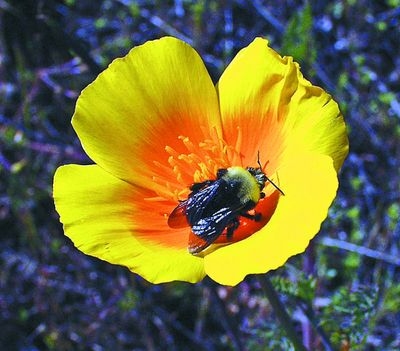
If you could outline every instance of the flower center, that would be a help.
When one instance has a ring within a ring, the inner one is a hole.
[[[228,169],[234,166],[238,166],[244,168],[251,165],[242,166],[245,156],[242,152],[242,133],[238,126],[236,142],[229,145],[218,133],[215,128],[211,132],[202,128],[202,134],[209,137],[202,140],[194,140],[185,135],[179,135],[171,144],[164,147],[165,153],[164,161],[161,154],[159,159],[152,161],[153,165],[152,170],[153,174],[152,179],[154,184],[153,191],[154,196],[145,197],[146,208],[153,213],[158,212],[160,216],[160,231],[166,234],[155,238],[164,244],[182,246],[185,242],[185,236],[181,235],[189,232],[189,244],[193,237],[193,231],[186,232],[189,226],[184,216],[173,220],[176,225],[170,226],[168,222],[172,213],[182,201],[187,200],[191,192],[190,188],[193,184],[216,180],[218,169]],[[224,245],[243,240],[259,230],[268,223],[276,208],[280,193],[268,181],[263,191],[265,195],[246,216],[239,214],[232,223],[236,226],[230,230],[231,225],[221,228],[221,232],[210,247],[200,253],[202,255],[220,245]]]

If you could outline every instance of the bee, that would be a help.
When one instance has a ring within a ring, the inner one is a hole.
[[[210,246],[225,230],[228,241],[232,239],[235,231],[240,226],[240,217],[244,217],[256,221],[261,221],[261,213],[250,214],[249,211],[253,209],[261,199],[265,197],[263,190],[267,181],[271,183],[283,196],[283,191],[266,176],[258,159],[258,168],[249,167],[245,168],[236,166],[225,169],[219,169],[215,180],[207,180],[203,182],[192,184],[190,188],[191,192],[186,200],[180,202],[178,206],[170,213],[168,220],[168,225],[172,228],[179,228],[190,226],[193,234],[189,236],[188,251],[195,256]]]

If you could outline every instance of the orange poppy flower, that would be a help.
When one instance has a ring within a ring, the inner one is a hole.
[[[303,78],[298,65],[289,57],[282,57],[269,47],[266,40],[258,38],[238,53],[215,87],[201,59],[194,49],[178,39],[167,37],[133,48],[124,58],[117,59],[82,92],[78,100],[72,122],[86,152],[96,165],[65,165],[57,170],[54,181],[54,199],[65,233],[81,251],[114,264],[123,265],[153,283],[179,280],[198,283],[206,274],[221,284],[236,285],[248,274],[263,273],[281,266],[290,257],[303,251],[319,229],[335,196],[338,184],[337,173],[348,153],[348,142],[343,119],[336,102],[324,91]],[[197,256],[188,252],[188,240],[192,234],[190,226],[175,228],[168,226],[168,218],[180,201],[188,198],[190,184],[216,179],[217,170],[233,167],[256,167],[259,152],[263,172],[285,192],[283,197],[270,182],[265,182],[265,197],[258,202],[254,211],[261,214],[261,222],[240,217],[240,224],[229,240],[224,232],[207,250]]]

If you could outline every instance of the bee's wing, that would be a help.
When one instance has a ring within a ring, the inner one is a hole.
[[[189,239],[188,249],[190,253],[198,253],[206,248],[214,242],[222,233],[226,227],[237,215],[237,211],[234,209],[226,208],[222,208],[213,214],[212,216],[200,219],[197,223],[192,226],[192,232]]]
[[[197,223],[202,219],[211,215],[210,208],[215,201],[217,196],[223,195],[222,194],[223,185],[222,180],[216,180],[210,185],[194,194],[185,201],[187,202],[185,211],[189,224],[192,226]]]
[[[206,187],[198,191],[192,195],[186,200],[179,203],[177,207],[172,211],[168,218],[168,223],[169,227],[174,228],[183,228],[191,225],[196,222],[205,215],[204,213],[206,210],[208,205],[212,202],[220,187],[221,182],[217,180]]]

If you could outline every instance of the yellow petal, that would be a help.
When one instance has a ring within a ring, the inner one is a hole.
[[[165,150],[166,145],[172,147],[179,153],[186,151],[179,136],[188,137],[195,146],[209,137],[209,131],[214,130],[221,131],[218,101],[215,88],[201,59],[195,50],[185,43],[175,38],[165,37],[134,48],[123,58],[117,59],[88,86],[79,97],[72,123],[86,152],[99,166],[123,180],[146,187],[152,187],[155,183],[149,181],[154,174],[154,160],[167,165],[169,155]]]
[[[68,165],[58,168],[54,181],[54,196],[56,208],[64,225],[64,232],[74,243],[77,248],[88,255],[94,256],[111,263],[126,266],[132,271],[139,274],[150,282],[157,283],[177,280],[196,282],[202,279],[205,275],[202,259],[190,255],[187,251],[186,245],[180,249],[163,245],[141,235],[139,231],[151,231],[152,227],[146,228],[135,222],[135,218],[148,217],[150,224],[152,216],[156,216],[156,212],[136,213],[139,208],[134,199],[141,200],[142,190],[109,174],[96,165],[88,166]]]
[[[218,84],[221,114],[224,136],[229,145],[235,145],[238,139],[243,139],[244,158],[242,163],[246,166],[255,162],[258,150],[262,161],[268,161],[268,173],[274,172],[285,152],[294,154],[312,152],[331,156],[334,161],[335,169],[339,169],[348,151],[348,142],[343,118],[336,103],[329,94],[305,80],[300,72],[298,64],[293,62],[292,57],[282,57],[269,47],[267,40],[257,38],[247,47],[241,50],[226,69]],[[241,135],[239,136],[238,125]]]
[[[288,258],[304,251],[310,241],[319,230],[322,221],[326,218],[328,209],[336,194],[338,183],[335,169],[331,157],[318,155],[300,155],[298,158],[286,161],[278,170],[280,185],[286,196],[281,196],[276,209],[271,219],[263,229],[244,240],[219,249],[205,257],[205,268],[207,275],[221,284],[237,285],[247,274],[264,273],[277,268],[285,263]]]

